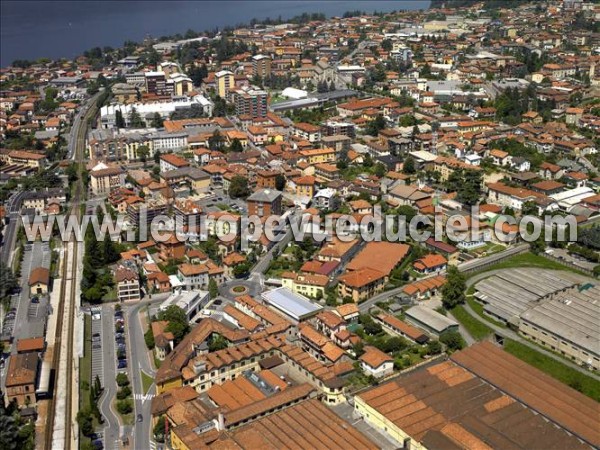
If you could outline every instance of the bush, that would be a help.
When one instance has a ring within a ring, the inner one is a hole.
[[[125,386],[118,390],[118,391],[116,395],[118,400],[123,400],[127,398],[131,395],[131,389],[129,386]]]
[[[151,326],[146,332],[144,335],[144,339],[147,347],[150,350],[154,349],[155,345],[154,335],[153,334]]]
[[[460,333],[455,331],[448,331],[441,334],[439,339],[441,343],[445,344],[449,350],[453,351],[460,350],[466,346],[466,343]]]
[[[116,377],[116,381],[118,386],[121,387],[128,386],[130,382],[126,374],[124,373],[118,373]]]
[[[121,400],[117,401],[116,405],[117,411],[121,414],[128,414],[132,412],[133,410],[133,403],[131,399],[124,399],[126,400]]]

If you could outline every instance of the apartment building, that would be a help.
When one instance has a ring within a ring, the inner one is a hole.
[[[117,286],[117,297],[120,302],[133,301],[137,301],[141,299],[141,294],[140,290],[139,277],[138,273],[134,270],[126,267],[118,267],[115,272],[115,279]]]

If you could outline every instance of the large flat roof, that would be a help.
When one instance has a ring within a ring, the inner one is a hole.
[[[445,448],[449,449],[468,448],[558,448],[581,449],[590,447],[577,438],[583,439],[594,445],[598,445],[598,405],[592,400],[542,373],[488,342],[484,342],[452,355],[451,360],[443,361],[401,376],[359,394],[355,401],[364,403],[426,448]]]
[[[559,293],[551,299],[532,308],[522,314],[521,319],[550,332],[586,350],[596,356],[600,356],[600,341],[599,337],[600,329],[600,286],[593,286],[589,285],[582,288]]]
[[[323,309],[322,306],[315,304],[302,295],[295,293],[284,287],[280,287],[263,293],[262,298],[269,304],[290,317],[298,321],[316,314]]]

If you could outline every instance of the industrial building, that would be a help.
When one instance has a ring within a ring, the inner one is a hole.
[[[323,309],[322,306],[312,302],[302,295],[295,293],[284,287],[283,287],[264,292],[261,296],[266,303],[279,311],[295,323],[301,322],[314,316]]]

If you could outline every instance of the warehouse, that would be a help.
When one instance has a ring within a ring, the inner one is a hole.
[[[520,318],[519,332],[530,339],[558,352],[580,364],[589,366],[597,370],[600,370],[600,341],[598,337],[600,326],[600,286],[586,284],[579,288],[571,289],[537,305],[523,313]]]
[[[266,303],[281,312],[295,323],[303,321],[314,316],[323,309],[320,305],[315,304],[302,295],[295,293],[284,287],[280,287],[263,293],[262,298]]]
[[[406,319],[410,322],[431,334],[438,336],[447,331],[458,331],[458,323],[455,321],[433,310],[423,306],[414,306],[406,311]]]
[[[505,270],[480,282],[476,286],[475,298],[483,304],[485,313],[505,323],[518,324],[519,317],[522,313],[530,308],[543,297],[556,293],[577,285],[581,281],[570,276],[559,276],[554,272],[550,271],[526,269],[522,268]]]

